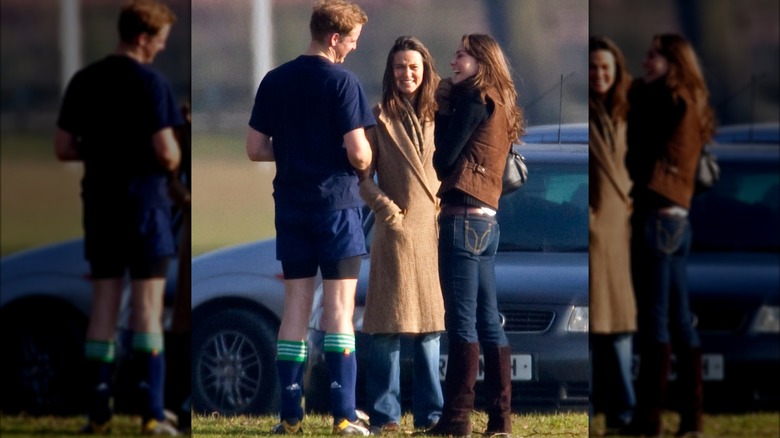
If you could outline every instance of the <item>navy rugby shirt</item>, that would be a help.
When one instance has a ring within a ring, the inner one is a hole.
[[[363,202],[359,195],[356,172],[349,162],[343,140],[344,134],[358,128],[367,128],[376,124],[366,97],[356,76],[339,64],[335,64],[322,57],[303,55],[270,71],[259,85],[249,123],[250,127],[272,138],[276,165],[276,175],[273,183],[276,208],[311,209],[318,211],[331,211],[362,206]]]
[[[143,190],[147,193],[144,202],[151,204],[170,202],[167,196],[167,171],[160,166],[152,142],[153,134],[164,128],[183,125],[184,121],[169,83],[159,72],[129,57],[120,55],[110,55],[76,73],[69,83],[64,96],[58,120],[58,127],[74,135],[78,141],[79,152],[85,164],[85,172],[82,184],[85,200],[94,199],[103,202],[110,199],[120,200],[133,182],[143,177],[144,185],[154,185]]]

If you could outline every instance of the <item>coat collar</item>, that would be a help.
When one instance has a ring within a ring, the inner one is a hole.
[[[416,151],[414,145],[408,136],[402,122],[397,119],[390,118],[388,114],[382,108],[380,103],[375,110],[375,116],[378,122],[386,131],[392,141],[392,146],[400,151],[406,161],[410,164],[410,168],[415,175],[422,183],[432,200],[437,201],[436,191],[432,189],[428,181],[425,170],[425,165],[432,160],[434,149],[434,134],[433,125],[430,121],[422,123],[424,139],[423,153],[422,158]]]

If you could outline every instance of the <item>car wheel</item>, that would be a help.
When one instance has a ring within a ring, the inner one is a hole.
[[[31,300],[6,307],[0,316],[0,330],[4,354],[0,367],[1,407],[4,412],[27,412],[33,414],[72,415],[85,412],[83,365],[83,351],[87,322],[87,317],[70,305],[60,300],[43,298]]]
[[[279,395],[278,381],[275,361],[276,329],[259,314],[239,309],[228,309],[211,315],[194,325],[193,338],[193,406],[196,412],[218,412],[224,415],[269,413],[278,409]]]

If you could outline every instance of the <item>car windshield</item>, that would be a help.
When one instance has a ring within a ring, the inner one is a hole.
[[[566,252],[588,250],[588,172],[587,160],[580,163],[561,163],[543,162],[529,163],[529,178],[525,185],[516,191],[501,198],[497,217],[500,225],[500,236],[499,251]]]
[[[691,225],[693,232],[693,251],[740,251],[775,252],[780,250],[780,217],[778,213],[780,206],[780,196],[778,192],[779,177],[776,160],[768,160],[767,162],[749,161],[735,161],[721,162],[721,180],[709,191],[694,197],[691,212]]]

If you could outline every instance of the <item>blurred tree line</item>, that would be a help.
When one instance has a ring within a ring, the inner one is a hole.
[[[779,1],[775,0],[587,0],[357,0],[370,17],[355,52],[348,57],[345,65],[359,76],[372,103],[379,100],[386,54],[395,38],[406,33],[422,39],[435,58],[440,76],[451,76],[449,61],[463,33],[491,33],[505,49],[511,63],[521,105],[525,108],[529,125],[563,122],[584,122],[587,118],[587,34],[609,35],[623,48],[632,74],[641,75],[641,60],[653,34],[670,31],[684,33],[694,44],[701,57],[720,123],[779,120]],[[276,66],[305,52],[309,41],[308,22],[313,0],[165,0],[178,16],[165,50],[152,65],[169,77],[181,102],[192,99],[196,130],[230,131],[245,128],[257,84],[252,75],[251,10],[254,1],[271,1],[272,33],[272,66]],[[0,93],[0,112],[3,131],[52,127],[61,97],[58,0],[1,0],[0,5]],[[116,22],[119,5],[118,0],[80,0],[83,65],[114,51],[117,40]]]
[[[53,129],[64,86],[61,82],[60,73],[63,60],[60,51],[60,2],[52,0],[1,0],[0,5],[0,84],[0,108],[3,131]],[[177,98],[182,104],[190,100],[191,66],[191,0],[164,0],[177,16],[177,22],[173,25],[165,51],[156,58],[152,66],[165,74],[171,83]],[[82,66],[98,60],[114,51],[119,39],[117,25],[121,2],[114,0],[80,0],[81,44]]]
[[[381,94],[381,82],[388,52],[396,37],[406,34],[418,37],[429,49],[436,60],[438,73],[443,77],[451,76],[449,62],[463,35],[467,33],[489,33],[498,40],[510,60],[519,94],[519,103],[525,107],[529,125],[568,122],[585,122],[587,118],[587,2],[580,0],[357,0],[367,13],[368,21],[358,42],[358,49],[347,58],[345,66],[358,75],[372,104],[379,101]],[[245,129],[257,85],[252,77],[248,42],[251,0],[212,0],[193,2],[193,89],[194,129],[211,131]],[[308,26],[313,0],[276,0],[272,2],[273,26],[272,39],[273,67],[299,56],[306,50],[310,40]]]
[[[606,35],[614,40],[624,52],[629,69],[634,76],[643,76],[642,61],[654,34],[669,32],[681,33],[693,44],[700,58],[719,124],[758,122],[778,122],[780,117],[780,3],[776,0],[659,0],[652,2],[637,0],[590,0],[590,33]]]

